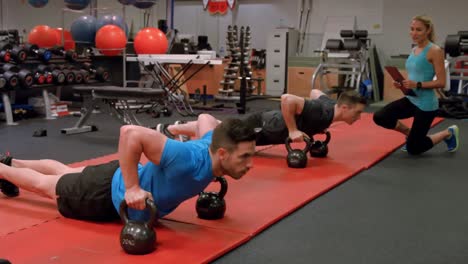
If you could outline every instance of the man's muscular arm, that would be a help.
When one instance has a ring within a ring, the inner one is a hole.
[[[303,110],[305,102],[304,98],[289,94],[283,94],[281,97],[281,107],[282,115],[289,132],[289,137],[294,141],[299,141],[303,140],[304,134],[302,131],[298,130],[295,118],[295,116],[301,114]]]

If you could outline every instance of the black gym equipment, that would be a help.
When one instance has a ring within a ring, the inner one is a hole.
[[[62,71],[65,76],[65,83],[68,84],[72,84],[76,82],[75,77],[76,77],[74,72],[68,69],[68,66],[64,65],[58,65],[52,64],[50,65],[51,69],[58,69]],[[82,80],[77,80],[80,81]],[[79,76],[78,78],[80,78]]]
[[[325,46],[326,50],[331,51],[339,51],[343,50],[343,41],[340,39],[328,39]]]
[[[4,75],[0,75],[0,92],[7,91],[7,81],[5,77],[2,76]]]
[[[35,56],[40,60],[44,62],[48,62],[52,57],[52,55],[51,51],[48,50],[43,48],[39,48],[37,45],[33,44],[27,44],[23,46],[29,53],[30,56]]]
[[[468,54],[468,31],[459,31],[458,34],[454,35],[447,35],[447,37],[445,41],[445,53],[449,54],[452,57],[457,57],[463,54],[464,55]]]
[[[11,58],[11,54],[8,48],[5,48],[5,44],[4,43],[0,43],[0,61],[5,62],[10,62]],[[8,43],[7,45],[9,45]]]
[[[34,74],[33,72],[33,77],[34,83],[41,85],[46,83],[50,83],[52,82],[52,78],[50,75],[50,78],[45,76],[44,74],[37,71]]]
[[[11,41],[11,43],[20,43],[20,39],[19,32],[17,29],[10,29],[6,30],[0,30],[0,36],[2,36]]]
[[[214,181],[220,182],[221,188],[218,193],[214,192],[202,192],[200,193],[196,203],[196,211],[199,218],[209,220],[214,220],[223,218],[226,210],[226,205],[224,197],[227,192],[228,187],[226,179],[223,177],[215,177]]]
[[[331,137],[331,133],[328,131],[324,134],[326,134],[326,139],[323,141],[318,140],[314,140],[310,148],[309,154],[310,152],[311,157],[317,157],[322,158],[327,156],[328,152],[328,144],[330,141]]]
[[[354,31],[352,30],[341,30],[340,32],[340,36],[343,38],[353,38],[354,36]]]
[[[121,231],[120,236],[120,243],[122,248],[126,253],[134,255],[140,255],[147,254],[153,252],[156,248],[156,233],[153,228],[156,223],[158,214],[156,206],[152,200],[148,199],[146,201],[146,209],[149,209],[150,213],[150,219],[146,222],[137,221],[128,219],[127,204],[125,200],[122,201],[120,205],[120,215],[123,222],[124,226]]]
[[[81,69],[76,71],[82,76],[82,82],[85,83],[89,83],[91,77],[90,76],[89,72],[85,70]]]
[[[64,57],[67,60],[73,62],[78,58],[78,56],[76,52],[72,50],[65,50],[64,47],[55,47],[51,49],[51,52],[56,55]]]
[[[4,89],[11,90],[15,89],[19,84],[19,80],[17,74],[13,72],[9,71],[2,71],[0,68],[0,78],[5,80],[6,84],[5,83]]]
[[[75,83],[78,84],[85,83],[89,83],[91,76],[90,78],[90,73],[87,71],[82,69],[78,69],[73,65],[63,65],[63,69],[67,69],[73,72],[75,76]]]
[[[72,73],[74,77],[74,81],[73,82],[77,84],[81,84],[84,82],[89,82],[89,75],[88,73],[87,78],[85,81],[82,71],[78,70],[72,65],[60,65],[60,67],[64,72],[66,75],[68,70],[70,72]]]
[[[76,79],[75,79],[76,77],[74,72],[67,69],[64,69],[62,70],[65,75],[65,83],[70,84],[71,84],[75,83]],[[77,81],[81,81],[80,79],[82,78],[78,77],[79,80]]]
[[[9,61],[13,60],[16,62],[21,63],[25,61],[27,57],[27,50],[25,49],[21,46],[15,45],[14,47],[11,43],[3,41],[5,42],[0,42],[0,59],[4,62],[11,62]]]
[[[108,71],[102,67],[99,67],[97,68],[93,65],[90,63],[86,62],[81,65],[82,69],[86,70],[87,71],[91,74],[93,79],[103,82],[106,82],[110,80],[110,75]]]
[[[60,70],[54,64],[48,65],[40,64],[42,65],[38,65],[37,68],[38,71],[46,76],[46,79],[52,78],[52,82],[56,84],[63,84],[65,81],[66,77],[64,73]]]
[[[371,44],[371,40],[367,37],[369,33],[365,30],[341,30],[340,35],[343,39],[327,39],[325,45],[325,50],[315,51],[320,53],[320,64],[316,69],[312,77],[312,90],[318,84],[325,86],[324,90],[328,93],[335,93],[339,96],[343,92],[349,90],[359,90],[361,82],[370,78],[369,51]],[[328,74],[338,74],[338,82],[336,86],[330,87],[326,87],[323,77]]]
[[[292,142],[291,138],[287,137],[285,143],[286,148],[288,153],[287,156],[286,160],[289,168],[305,168],[307,165],[308,160],[307,153],[309,150],[311,146],[311,141],[308,137],[304,136],[304,140],[306,144],[304,148],[305,149],[292,149],[290,144]]]
[[[30,88],[34,83],[34,77],[32,73],[29,70],[25,69],[21,69],[16,65],[8,63],[2,65],[2,68],[4,72],[13,72],[17,73],[18,78],[21,85],[22,86],[26,88]]]
[[[47,135],[47,130],[45,129],[38,129],[33,132],[33,137],[46,137]]]

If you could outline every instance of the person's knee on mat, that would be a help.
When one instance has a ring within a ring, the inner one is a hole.
[[[406,150],[408,154],[413,155],[418,155],[422,153],[422,151],[413,143],[411,143],[407,142],[406,145]]]
[[[430,139],[426,137],[427,138],[418,139],[414,139],[408,138],[406,143],[406,147],[408,154],[413,155],[419,155],[425,152],[431,148],[432,148],[433,144],[431,143]]]

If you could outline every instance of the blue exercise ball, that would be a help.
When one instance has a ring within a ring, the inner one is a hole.
[[[65,4],[69,9],[76,10],[81,10],[85,8],[89,5],[90,1],[91,0],[65,0]]]
[[[28,1],[30,5],[36,8],[41,8],[45,6],[48,2],[48,0],[30,0]]]
[[[128,28],[126,23],[122,17],[117,15],[105,15],[98,18],[96,24],[96,32],[100,30],[99,29],[106,25],[115,25],[120,27],[125,33],[127,37],[128,35]]]
[[[134,4],[133,5],[138,8],[142,9],[146,9],[152,7],[158,1],[154,0],[136,0]]]
[[[135,0],[118,0],[121,4],[126,5],[132,5],[137,1]]]
[[[96,30],[96,18],[93,16],[86,15],[78,18],[71,24],[71,28],[70,31],[75,42],[80,43],[86,43],[93,44],[95,40]]]

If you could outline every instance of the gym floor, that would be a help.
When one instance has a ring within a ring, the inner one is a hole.
[[[461,147],[457,153],[448,153],[443,143],[423,155],[414,157],[397,150],[371,168],[356,175],[278,222],[244,244],[218,259],[214,263],[386,263],[465,263],[468,258],[468,216],[466,204],[468,177],[464,169],[468,156],[468,145],[464,136],[468,130],[468,120],[446,120],[432,129],[438,131],[456,123],[460,128]],[[10,151],[13,156],[24,159],[53,158],[68,164],[117,152],[119,123],[104,114],[94,114],[89,122],[98,125],[99,131],[85,134],[67,135],[60,134],[60,129],[73,126],[78,117],[63,117],[56,120],[46,120],[38,118],[19,121],[19,126],[6,126],[4,122],[0,123],[1,152]],[[273,101],[249,101],[250,112],[278,108],[280,103]],[[138,114],[144,124],[152,126],[158,123],[172,123],[179,118],[175,114],[169,118],[154,119],[145,114]],[[47,129],[48,137],[31,137],[36,129]],[[225,115],[219,112],[212,113],[222,119]]]

